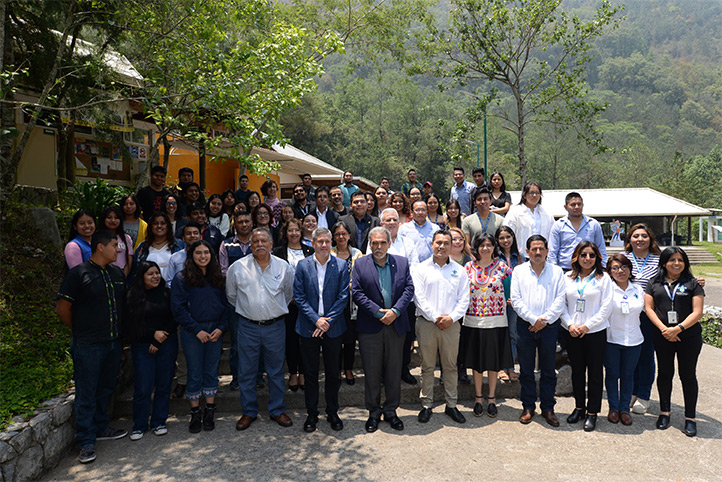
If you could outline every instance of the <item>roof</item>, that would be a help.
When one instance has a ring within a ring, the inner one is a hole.
[[[712,214],[709,210],[649,188],[627,188],[623,189],[593,189],[561,190],[543,190],[543,207],[554,216],[558,218],[567,214],[564,208],[565,198],[568,193],[574,191],[580,193],[584,202],[584,214],[592,217],[609,218],[648,217],[671,216],[708,216]],[[521,191],[510,191],[513,203],[518,203],[521,198]]]

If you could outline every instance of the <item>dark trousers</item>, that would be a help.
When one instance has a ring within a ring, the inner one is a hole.
[[[101,433],[109,426],[108,404],[115,387],[120,366],[122,349],[120,341],[116,341],[85,345],[73,343],[73,351],[75,394],[76,442],[80,448],[96,446],[96,435]]]
[[[289,313],[285,316],[286,332],[286,346],[285,353],[288,370],[290,375],[304,375],[303,364],[300,352],[300,345],[299,336],[295,330],[298,313],[298,307],[294,302],[289,305]],[[262,370],[260,375],[262,378]]]
[[[371,417],[379,419],[383,413],[388,417],[395,415],[400,402],[400,389],[403,352],[406,335],[398,334],[393,324],[383,326],[380,332],[374,334],[366,333],[359,333],[359,348],[363,363],[365,382],[365,406]],[[383,381],[385,392],[385,403],[381,406],[381,387]]]
[[[696,373],[696,366],[703,343],[701,335],[685,338],[678,342],[668,342],[658,329],[654,337],[654,344],[657,357],[658,370],[657,379],[657,384],[660,400],[660,412],[669,412],[671,408],[671,398],[673,379],[675,373],[674,360],[676,355],[678,365],[679,375],[682,385],[686,418],[696,418],[696,405],[699,391]]]
[[[303,360],[305,372],[305,403],[308,415],[318,415],[319,387],[319,365],[320,351],[323,350],[323,354],[325,373],[325,397],[327,414],[335,413],[339,411],[338,394],[341,382],[338,376],[339,370],[339,362],[342,344],[342,336],[332,338],[325,336],[321,337],[300,337],[301,356]]]
[[[403,348],[402,370],[409,371],[410,367],[409,368],[411,357],[411,351],[416,335],[416,309],[415,305],[412,301],[408,306],[407,311],[410,327],[410,331],[406,335]]]
[[[342,363],[339,367],[339,369],[342,365],[345,370],[352,370],[354,362],[357,336],[356,327],[356,320],[351,320],[350,313],[350,309],[348,306],[344,311],[344,316],[347,328],[343,335],[341,335],[342,343],[342,350],[341,355],[342,359]]]
[[[582,337],[572,337],[566,329],[562,335],[566,342],[569,360],[572,370],[572,385],[576,408],[585,409],[591,413],[595,414],[601,411],[603,388],[603,368],[606,345],[606,329],[599,332],[586,334]]]
[[[556,375],[555,367],[556,359],[556,343],[560,324],[559,320],[547,326],[540,331],[535,333],[529,330],[531,325],[519,317],[517,326],[518,336],[517,353],[519,358],[520,368],[521,398],[524,409],[535,410],[536,406],[537,394],[534,372],[537,351],[539,355],[539,366],[541,373],[539,390],[540,406],[542,411],[553,411],[555,403]]]
[[[631,346],[625,346],[613,343],[608,343],[605,352],[605,384],[607,392],[607,397],[610,410],[616,410],[629,412],[632,394],[632,390],[634,381],[634,372],[639,356],[641,349],[641,345]]]
[[[659,331],[652,323],[643,311],[640,316],[640,327],[645,341],[641,344],[641,351],[634,374],[634,385],[632,395],[645,400],[649,400],[651,395],[652,386],[655,378],[656,367],[655,366],[654,333]]]
[[[149,427],[148,421],[150,415],[150,430],[165,424],[168,416],[173,372],[178,351],[178,337],[176,333],[168,337],[155,354],[149,354],[149,343],[139,343],[131,345],[134,368],[133,421],[133,431],[147,431]],[[152,398],[152,414],[151,411],[151,396]]]

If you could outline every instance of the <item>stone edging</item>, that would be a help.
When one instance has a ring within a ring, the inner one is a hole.
[[[44,402],[37,408],[29,419],[19,416],[14,418],[15,422],[6,428],[0,435],[0,466],[3,481],[23,481],[35,479],[58,464],[74,443],[75,427],[73,412],[74,404],[74,390],[72,389],[66,393]]]

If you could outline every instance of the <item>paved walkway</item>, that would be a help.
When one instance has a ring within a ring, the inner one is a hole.
[[[457,425],[443,414],[443,405],[437,407],[431,421],[426,425],[416,422],[417,405],[404,405],[398,413],[407,426],[403,432],[395,432],[385,423],[375,434],[366,434],[363,428],[367,413],[359,408],[345,408],[340,414],[346,425],[341,432],[333,432],[323,420],[315,434],[305,434],[302,430],[304,415],[301,410],[290,411],[296,425],[285,430],[263,415],[246,432],[235,432],[235,422],[240,414],[224,414],[219,418],[216,430],[195,435],[188,434],[186,417],[169,419],[169,434],[161,438],[148,434],[136,443],[127,439],[98,443],[98,461],[86,467],[77,463],[77,450],[69,455],[43,480],[76,481],[265,480],[446,480],[527,481],[705,481],[716,482],[722,479],[722,392],[719,371],[722,366],[722,350],[704,346],[698,371],[701,390],[698,408],[698,438],[687,438],[681,431],[683,420],[680,381],[674,381],[672,428],[664,432],[654,429],[658,404],[653,402],[650,415],[634,415],[634,426],[610,425],[602,416],[596,432],[587,433],[564,422],[557,430],[547,426],[538,415],[528,427],[517,422],[521,407],[519,400],[501,400],[498,419],[472,417],[469,404],[461,407],[467,418],[467,424]],[[560,398],[557,405],[557,412],[562,420],[573,408],[572,398]],[[126,418],[115,422],[119,427],[130,428],[131,422]]]

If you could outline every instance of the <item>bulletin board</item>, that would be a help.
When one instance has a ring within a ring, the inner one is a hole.
[[[108,143],[91,140],[76,138],[75,143],[76,175],[79,176],[105,179],[121,181],[131,181],[131,175],[130,163],[127,158],[133,155],[123,155],[123,149],[128,150],[128,146],[115,145]],[[147,159],[147,148],[143,147],[144,153]],[[138,146],[132,146],[137,150]]]

